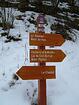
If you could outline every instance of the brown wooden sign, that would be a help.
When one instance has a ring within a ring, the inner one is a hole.
[[[16,73],[21,79],[26,80],[39,79],[55,79],[56,78],[55,67],[56,66],[22,66]]]
[[[60,62],[64,60],[62,59],[64,59],[66,55],[65,54],[62,50],[47,50],[35,49],[31,49],[30,52],[30,62]]]
[[[65,41],[65,40],[61,34],[56,34],[42,33],[30,33],[30,45],[41,46],[61,46]]]

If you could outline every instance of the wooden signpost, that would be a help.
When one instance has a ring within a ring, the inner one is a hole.
[[[45,46],[61,46],[65,41],[63,37],[61,36],[63,35],[57,34],[52,34],[44,33],[44,24],[45,20],[44,15],[40,14],[37,18],[37,32],[35,33],[30,33],[30,39],[29,37],[30,43],[30,45],[38,46],[38,49],[30,49],[30,61],[31,63],[36,62],[38,62],[38,66],[24,66],[19,69],[16,73],[18,76],[24,80],[37,79],[38,79],[38,105],[45,105],[47,104],[46,99],[47,101],[46,97],[47,99],[46,94],[46,79],[55,79],[56,77],[56,71],[55,66],[46,66],[46,64],[44,63],[49,62],[62,62],[65,57],[66,57],[65,53],[61,50],[56,49],[58,50],[52,49],[54,50],[49,50],[45,49]]]

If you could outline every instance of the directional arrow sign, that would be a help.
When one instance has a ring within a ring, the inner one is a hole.
[[[35,49],[31,49],[30,52],[30,62],[60,62],[64,60],[62,59],[64,59],[66,55],[65,54],[62,50],[47,50]]]
[[[65,40],[61,34],[55,34],[41,33],[30,33],[30,45],[41,46],[61,46],[65,41]]]
[[[56,66],[22,66],[16,73],[18,76],[24,80],[38,79],[55,79],[56,78],[55,67]]]

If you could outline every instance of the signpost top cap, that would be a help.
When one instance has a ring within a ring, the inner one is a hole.
[[[37,22],[40,22],[38,23],[43,22],[44,23],[45,22],[45,18],[44,14],[39,14],[37,18]]]

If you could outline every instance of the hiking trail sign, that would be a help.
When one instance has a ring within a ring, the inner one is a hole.
[[[21,79],[25,80],[38,79],[52,79],[56,78],[56,77],[55,73],[56,75],[55,70],[55,66],[42,66],[44,67],[40,66],[22,66],[19,70],[18,72],[17,70],[17,75],[19,75]]]
[[[44,30],[44,24],[45,20],[44,15],[40,14],[39,15],[37,18],[37,32],[35,33],[30,33],[29,40],[30,45],[38,46],[38,49],[30,49],[30,61],[31,63],[35,62],[33,63],[38,63],[38,66],[22,66],[16,73],[21,79],[26,80],[31,80],[38,79],[38,105],[47,105],[46,87],[46,79],[55,79],[56,77],[56,67],[54,66],[46,66],[46,62],[62,62],[66,56],[66,55],[62,50],[58,49],[57,50],[55,49],[45,49],[45,46],[61,46],[65,41],[62,35],[58,34],[53,34],[45,33]]]
[[[65,40],[61,34],[54,34],[44,33],[40,33],[36,32],[38,33],[30,33],[30,45],[39,46],[61,46],[65,41]]]
[[[30,62],[62,62],[64,59],[66,55],[65,54],[62,50],[49,50],[43,49],[45,50],[39,49],[31,49],[30,52]]]

